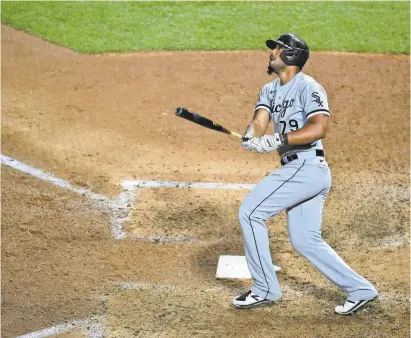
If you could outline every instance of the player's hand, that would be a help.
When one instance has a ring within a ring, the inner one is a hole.
[[[243,141],[246,141],[254,137],[254,128],[253,123],[250,123],[247,127],[247,128],[243,136],[242,135]]]
[[[271,152],[276,150],[283,145],[282,142],[280,135],[277,133],[273,135],[263,135],[265,136],[259,138],[255,137],[252,138],[248,140],[244,140],[242,143],[242,147],[246,150],[250,151],[254,151],[261,154],[264,153]]]
[[[255,150],[259,153],[262,153],[271,152],[276,150],[283,145],[280,135],[277,133],[273,134],[275,135],[264,135],[264,136],[260,138],[260,142],[261,146],[258,150]]]
[[[250,151],[256,151],[261,148],[260,142],[260,138],[254,137],[248,139],[244,137],[243,136],[242,146],[245,150]]]

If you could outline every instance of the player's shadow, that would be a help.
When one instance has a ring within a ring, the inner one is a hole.
[[[341,290],[338,289],[335,285],[330,282],[328,286],[321,286],[317,284],[303,279],[287,273],[279,274],[280,286],[283,284],[287,285],[287,288],[297,292],[303,296],[313,296],[320,300],[326,300],[331,302],[335,302],[343,299],[346,297]]]

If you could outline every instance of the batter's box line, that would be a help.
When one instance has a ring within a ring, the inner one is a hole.
[[[144,187],[155,188],[155,187],[164,188],[182,188],[219,189],[252,189],[256,184],[247,184],[225,183],[208,183],[196,182],[192,183],[171,181],[151,181],[131,180],[127,180],[122,183],[123,188],[128,189],[132,189]]]
[[[43,338],[58,335],[69,332],[75,329],[83,329],[87,331],[88,338],[102,338],[106,337],[106,316],[102,315],[98,315],[96,316],[92,316],[88,318],[62,323],[57,325],[34,332],[22,335],[14,338]]]
[[[62,188],[84,196],[90,200],[100,209],[104,211],[109,210],[111,211],[111,216],[110,225],[112,234],[115,239],[123,239],[127,237],[123,229],[124,222],[127,221],[136,198],[136,194],[135,190],[130,190],[126,189],[119,194],[118,198],[112,200],[104,195],[95,193],[87,189],[73,186],[69,182],[38,169],[34,168],[19,161],[1,154],[1,163],[39,179],[50,183]]]
[[[196,182],[192,183],[168,181],[160,181],[126,180],[121,183],[123,190],[116,199],[111,199],[104,195],[93,192],[88,189],[74,186],[67,181],[51,174],[35,168],[5,155],[1,154],[1,163],[22,172],[60,187],[84,196],[93,202],[99,208],[104,211],[111,210],[111,216],[110,224],[111,232],[114,238],[120,240],[128,238],[156,243],[170,243],[174,244],[181,243],[197,243],[200,239],[183,236],[138,235],[128,236],[124,229],[124,223],[130,219],[137,195],[137,189],[142,188],[184,188],[217,189],[251,189],[256,185],[250,184],[222,183],[206,183]]]

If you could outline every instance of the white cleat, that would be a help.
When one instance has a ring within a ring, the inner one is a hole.
[[[274,302],[274,301],[266,299],[264,299],[255,294],[250,290],[237,297],[233,300],[233,304],[235,307],[243,309],[248,308],[259,306],[265,304],[275,303]]]
[[[335,307],[335,313],[342,315],[349,315],[353,314],[364,307],[364,306],[378,298],[376,297],[374,298],[369,300],[365,300],[353,301],[347,300],[344,305],[340,305]]]

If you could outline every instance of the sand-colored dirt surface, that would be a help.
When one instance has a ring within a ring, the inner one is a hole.
[[[185,188],[137,188],[130,219],[123,225],[129,239],[115,240],[110,231],[110,211],[104,210],[86,197],[3,165],[2,173],[2,337],[12,337],[95,316],[99,318],[95,328],[77,327],[56,337],[86,337],[90,330],[99,330],[107,337],[299,337],[409,337],[409,155],[410,65],[408,56],[313,52],[304,71],[323,84],[328,92],[332,116],[329,134],[324,142],[327,160],[332,170],[333,185],[324,209],[323,236],[352,267],[374,283],[380,292],[380,299],[363,311],[349,318],[333,315],[334,306],[345,300],[345,295],[295,252],[289,242],[284,214],[267,221],[273,261],[282,268],[278,276],[284,291],[284,298],[273,306],[240,312],[231,306],[232,298],[249,287],[250,281],[215,280],[218,257],[223,254],[243,254],[241,233],[237,219],[238,209],[248,190],[189,189]],[[200,127],[174,116],[174,107],[182,105],[204,114],[233,130],[243,132],[251,117],[259,89],[270,80],[266,73],[268,51],[145,53],[118,55],[81,55],[2,25],[2,154],[66,180],[74,185],[114,199],[122,191],[121,182],[125,180],[163,180],[192,182],[255,183],[279,166],[278,156],[245,153],[236,139]],[[180,243],[165,244],[140,241],[138,237],[188,238]]]

